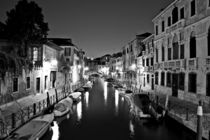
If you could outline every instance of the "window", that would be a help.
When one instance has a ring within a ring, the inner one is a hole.
[[[195,14],[196,9],[195,8],[195,0],[192,0],[191,3],[191,16],[194,16]]]
[[[45,77],[44,89],[48,88],[47,87],[47,77],[49,76],[45,76]]]
[[[171,48],[168,48],[168,60],[171,60]]]
[[[208,73],[206,77],[206,96],[210,96],[210,73]]]
[[[208,0],[208,5],[210,8],[210,0]]]
[[[149,66],[149,58],[147,58],[146,61],[146,66]]]
[[[71,56],[71,48],[65,48],[64,51],[64,55],[67,56]]]
[[[196,56],[196,38],[194,34],[194,31],[191,35],[190,40],[190,58],[195,58]]]
[[[172,12],[172,23],[175,24],[178,20],[178,9],[179,8],[175,7]]]
[[[33,60],[36,61],[38,60],[38,48],[34,47],[33,50]]]
[[[27,77],[26,79],[27,85],[27,89],[31,88],[30,87],[30,77]]]
[[[197,87],[196,82],[197,84],[196,78],[196,74],[194,73],[189,73],[189,78],[188,83],[189,83],[188,87],[188,91],[194,93],[196,93]]]
[[[173,39],[173,45],[172,43],[173,49],[173,59],[178,59],[179,57],[179,47],[177,35],[175,35]]]
[[[208,29],[208,33],[207,46],[208,52],[208,56],[210,56],[210,28]]]
[[[180,10],[180,19],[184,19],[184,13],[185,15],[184,11],[184,7],[183,6]]]
[[[171,73],[169,72],[167,72],[167,87],[171,87],[172,82],[171,78],[172,79]]]
[[[155,26],[155,32],[157,36],[158,34],[158,25]]]
[[[149,74],[147,74],[147,75],[147,83],[151,82],[150,81],[149,77],[150,78]]]
[[[156,49],[156,62],[158,62],[158,49]]]
[[[179,88],[180,90],[184,90],[185,80],[185,73],[179,73]]]
[[[145,65],[145,59],[143,59],[143,68]]]
[[[162,22],[162,32],[166,31],[165,30],[165,24],[163,20]]]
[[[165,59],[165,49],[163,45],[162,47],[162,61],[166,60]]]
[[[155,75],[155,84],[158,85],[158,72],[156,72]]]
[[[38,78],[40,77],[36,78],[36,90],[39,94],[40,90],[40,78]]]
[[[171,17],[168,17],[168,27],[172,26],[171,25]]]
[[[184,52],[185,54],[184,49],[184,44],[181,44],[180,47],[180,59],[184,59]]]
[[[161,72],[161,85],[164,86],[165,80],[165,73],[163,72]]]
[[[18,78],[13,78],[13,92],[17,92],[18,90]]]
[[[153,61],[154,61],[153,57],[151,57],[151,66],[153,66]]]
[[[143,85],[145,88],[145,75],[144,77]]]
[[[129,49],[127,47],[127,53],[129,53]]]

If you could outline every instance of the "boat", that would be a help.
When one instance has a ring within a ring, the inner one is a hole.
[[[74,92],[69,95],[69,96],[73,101],[75,103],[79,102],[81,99],[81,92]]]
[[[55,105],[53,113],[54,113],[55,117],[61,117],[65,115],[71,111],[71,109],[73,102],[71,98],[69,97],[68,97],[64,99],[59,102]]]
[[[88,90],[92,88],[93,84],[91,81],[89,81],[82,87],[86,90]]]
[[[54,119],[54,115],[52,112],[51,114],[47,114],[36,117],[25,124],[11,133],[6,139],[7,140],[39,140],[51,127],[51,125]]]

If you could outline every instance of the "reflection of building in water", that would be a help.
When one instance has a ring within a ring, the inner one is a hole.
[[[108,95],[107,90],[107,82],[104,82],[104,96],[105,106],[107,103],[107,93]]]
[[[78,121],[80,121],[82,117],[82,102],[79,102],[77,105],[77,117]]]
[[[53,121],[53,126],[51,127],[53,132],[52,139],[50,140],[58,140],[59,138],[59,127],[56,121]]]
[[[134,130],[134,125],[130,119],[129,124],[130,136],[133,137],[135,133]]]
[[[89,101],[89,92],[86,92],[85,94],[86,106],[87,107],[88,107]]]
[[[118,90],[115,90],[115,104],[116,114],[118,114],[118,110],[119,98],[119,94]]]

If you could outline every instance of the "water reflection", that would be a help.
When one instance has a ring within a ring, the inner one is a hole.
[[[116,115],[118,115],[118,110],[119,98],[119,94],[118,90],[115,90],[115,109],[116,113],[115,111]]]
[[[53,126],[51,127],[53,132],[53,134],[51,140],[58,140],[59,138],[59,127],[56,121],[53,121]]]
[[[133,137],[135,133],[134,130],[134,125],[130,119],[129,124],[130,136],[131,137]]]
[[[80,121],[82,117],[82,102],[79,102],[77,105],[77,120]]]
[[[109,83],[105,82],[104,83],[104,96],[105,106],[107,103],[107,93],[108,95],[107,90],[107,84]]]
[[[89,92],[86,92],[85,94],[86,106],[87,107],[88,107],[89,101]]]

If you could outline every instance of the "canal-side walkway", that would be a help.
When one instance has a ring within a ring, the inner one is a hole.
[[[72,85],[71,91],[66,91],[66,92],[61,89],[57,89],[53,88],[49,90],[48,89],[49,96],[49,100],[48,102],[47,95],[48,94],[42,94],[30,95],[17,100],[0,106],[0,139],[4,137],[17,128],[35,116],[40,114],[43,110],[49,107],[49,105],[53,105],[54,104],[58,101],[62,100],[64,98],[71,92],[77,89],[83,85],[85,84],[79,82],[74,85]]]
[[[188,101],[182,100],[178,98],[170,96],[168,98],[168,105],[166,109],[165,106],[167,96],[164,94],[158,94],[150,93],[149,95],[151,100],[158,105],[167,110],[167,115],[185,126],[195,132],[197,132],[197,109],[198,105]],[[203,130],[203,137],[208,140],[209,139],[210,125],[210,109],[208,106],[204,105],[203,108],[203,118],[202,122]]]

